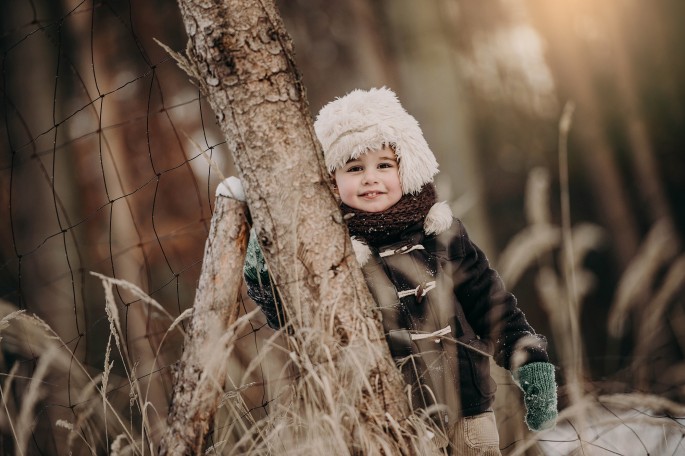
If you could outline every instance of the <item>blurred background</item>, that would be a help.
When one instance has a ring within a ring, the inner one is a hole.
[[[681,403],[685,402],[685,266],[682,241],[685,230],[685,57],[683,52],[685,3],[677,0],[534,1],[392,0],[333,2],[325,0],[277,1],[291,37],[313,115],[327,102],[356,88],[390,86],[418,121],[442,168],[436,180],[441,199],[446,199],[513,290],[533,327],[549,337],[552,360],[561,367],[559,380],[581,379],[581,394],[648,392]],[[176,316],[192,305],[218,181],[236,172],[213,114],[197,88],[155,40],[182,52],[187,42],[177,3],[157,0],[124,1],[4,0],[0,7],[2,67],[0,93],[0,290],[4,316],[20,308],[43,319],[92,376],[102,370],[110,330],[102,284],[90,271],[132,282]],[[180,354],[182,336],[164,333],[170,322],[126,289],[115,288],[127,345],[142,382],[157,382],[150,397],[163,421],[170,392],[170,367]],[[74,396],[74,366],[50,370],[42,402],[37,407],[30,447],[39,453],[56,454],[63,438],[54,420],[73,417],[82,403]],[[27,328],[3,336],[0,371],[14,382],[4,398],[7,409],[0,422],[2,434],[10,437],[11,415],[19,412],[40,353]],[[115,362],[110,397],[130,400],[123,362]],[[245,337],[247,354],[258,350],[264,322],[257,319]],[[562,227],[565,202],[569,202],[572,248],[564,253]],[[561,406],[573,404],[574,392],[561,395]],[[559,130],[565,106],[570,128]],[[2,438],[5,450],[13,449],[11,437]],[[568,169],[568,194],[562,177]]]

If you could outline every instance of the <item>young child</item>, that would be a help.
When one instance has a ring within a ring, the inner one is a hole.
[[[416,120],[405,111],[392,90],[382,89],[356,90],[323,106],[313,126],[323,147],[325,162],[335,181],[336,190],[366,282],[382,314],[382,321],[391,353],[412,389],[411,406],[429,415],[450,440],[449,453],[463,455],[499,455],[499,439],[492,407],[496,386],[490,375],[490,358],[511,371],[514,379],[523,391],[529,429],[539,430],[553,426],[558,414],[554,366],[548,363],[545,338],[534,331],[481,250],[470,240],[462,223],[453,217],[448,204],[437,202],[433,179],[439,167]],[[271,327],[279,328],[284,320],[278,299],[274,299],[268,273],[254,235],[249,244],[245,270],[248,293],[264,312]]]

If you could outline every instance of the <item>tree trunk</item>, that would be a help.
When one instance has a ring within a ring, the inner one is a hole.
[[[221,400],[227,369],[227,362],[234,340],[235,328],[231,328],[238,315],[238,299],[242,281],[242,269],[247,245],[248,233],[245,204],[232,198],[218,196],[208,239],[206,243],[202,270],[193,308],[193,317],[188,331],[187,340],[174,383],[173,400],[168,419],[168,426],[162,439],[160,453],[178,455],[201,454],[205,438]]]
[[[304,88],[294,62],[292,44],[272,1],[249,1],[226,0],[219,2],[179,0],[180,7],[189,39],[187,58],[177,57],[181,65],[196,79],[211,105],[225,135],[244,186],[256,233],[269,268],[273,283],[281,297],[296,340],[291,354],[297,366],[333,366],[334,376],[345,370],[339,364],[346,361],[359,369],[353,373],[361,377],[359,394],[351,394],[350,385],[333,383],[335,399],[324,404],[312,403],[307,407],[326,407],[351,397],[356,398],[347,406],[359,414],[350,426],[341,426],[335,431],[345,434],[345,442],[352,447],[360,433],[379,441],[403,435],[409,412],[400,374],[392,362],[379,320],[372,310],[375,305],[353,254],[347,230],[331,190],[331,185],[313,129]],[[302,427],[294,426],[292,444],[301,443]],[[307,385],[307,393],[320,385]],[[306,382],[304,375],[294,382]],[[306,339],[307,334],[316,334],[315,338]]]

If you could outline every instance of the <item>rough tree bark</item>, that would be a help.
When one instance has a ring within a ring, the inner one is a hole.
[[[231,328],[238,315],[238,300],[242,278],[242,270],[248,238],[247,209],[245,204],[232,198],[218,195],[208,238],[206,243],[202,269],[193,309],[193,314],[182,356],[174,380],[173,402],[168,417],[168,425],[160,445],[160,454],[181,455],[202,453],[205,437],[211,426],[222,396],[227,369],[226,365],[235,328]]]
[[[373,390],[359,396],[378,400],[361,401],[355,405],[361,416],[386,418],[394,430],[409,414],[401,377],[393,363],[378,320],[372,310],[374,303],[353,254],[347,231],[331,190],[330,182],[314,132],[303,85],[295,65],[291,40],[272,1],[236,0],[211,1],[178,0],[189,39],[187,57],[177,57],[181,65],[196,79],[207,98],[225,135],[244,186],[254,226],[271,274],[296,333],[298,328],[316,328],[326,335],[332,357],[363,339],[373,345],[376,358],[365,364],[367,383]],[[173,419],[192,420],[192,416],[175,414]],[[172,428],[181,429],[184,423],[172,423]],[[350,433],[350,445],[354,439]]]

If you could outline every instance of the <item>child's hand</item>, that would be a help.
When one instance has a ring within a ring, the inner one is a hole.
[[[554,373],[554,365],[544,362],[535,362],[523,366],[515,372],[514,377],[518,384],[524,393],[524,400],[527,412],[525,419],[526,423],[531,430],[538,431],[554,427],[558,415],[557,408],[557,390]]]

